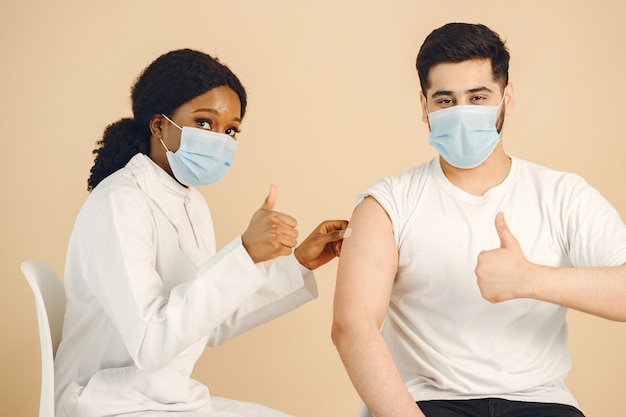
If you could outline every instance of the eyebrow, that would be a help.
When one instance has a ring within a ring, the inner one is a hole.
[[[489,88],[485,86],[480,86],[465,91],[466,94],[473,94],[481,92],[487,92],[492,93],[493,91]],[[437,90],[430,96],[433,98],[444,96],[453,96],[454,92],[450,90]]]
[[[203,112],[208,112],[217,115],[219,115],[219,112],[214,109],[210,108],[200,108],[193,111],[192,112],[192,113]],[[240,117],[236,117],[232,120],[234,121],[241,122],[241,118]]]

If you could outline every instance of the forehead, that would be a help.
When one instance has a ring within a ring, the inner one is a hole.
[[[487,87],[495,91],[498,89],[498,84],[493,78],[491,63],[490,59],[482,59],[478,60],[469,60],[456,63],[443,63],[435,65],[430,69],[429,76],[429,86],[426,93],[427,97],[438,91],[463,92],[482,86]]]
[[[218,86],[196,97],[180,106],[178,110],[184,112],[194,112],[200,109],[210,109],[221,115],[230,116],[234,115],[239,116],[241,112],[241,105],[238,95],[229,86]]]

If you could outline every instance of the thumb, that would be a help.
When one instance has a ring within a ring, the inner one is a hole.
[[[499,212],[496,216],[495,220],[495,224],[498,235],[500,239],[501,244],[501,248],[506,248],[516,246],[518,245],[518,241],[513,235],[507,225],[502,212]]]
[[[272,211],[276,202],[277,198],[277,190],[275,185],[271,183],[269,193],[261,207],[262,210]]]

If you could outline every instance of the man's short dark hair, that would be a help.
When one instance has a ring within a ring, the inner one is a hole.
[[[484,25],[480,24],[456,23],[449,23],[429,33],[417,55],[416,65],[422,90],[425,94],[430,85],[429,73],[433,66],[443,63],[457,63],[474,59],[487,59],[491,61],[493,79],[501,85],[502,89],[507,85],[510,55],[504,42],[499,35]]]

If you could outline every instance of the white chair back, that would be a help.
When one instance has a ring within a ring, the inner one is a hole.
[[[54,395],[54,358],[58,346],[61,340],[66,298],[63,285],[54,270],[42,261],[36,260],[27,260],[22,263],[20,268],[32,291],[34,296],[37,314],[41,352],[41,364],[42,372],[39,417],[54,417],[55,412]]]

